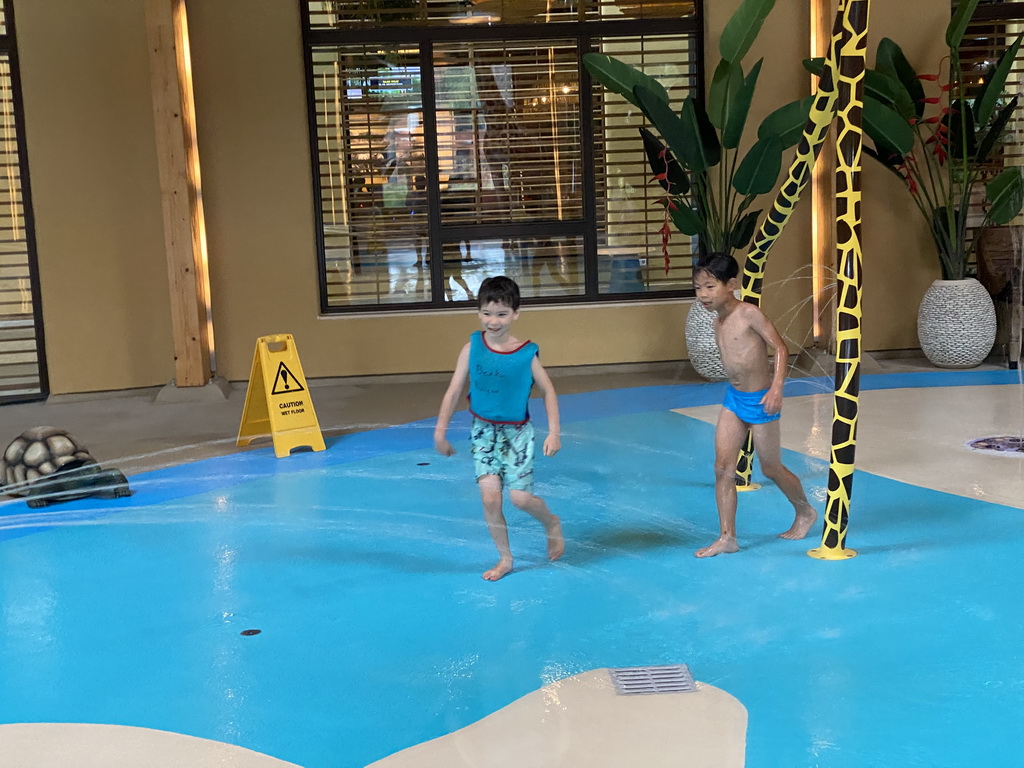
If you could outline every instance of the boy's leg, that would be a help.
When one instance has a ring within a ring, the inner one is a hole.
[[[795,518],[791,527],[779,536],[788,539],[803,539],[817,518],[817,513],[807,499],[799,478],[784,466],[781,461],[780,421],[776,420],[763,424],[752,425],[751,430],[756,453],[763,473],[778,486],[793,506],[795,511]]]
[[[723,553],[730,553],[738,551],[735,523],[737,500],[737,494],[735,484],[735,473],[737,457],[746,438],[747,426],[734,412],[722,407],[716,427],[715,440],[715,477],[716,499],[720,525],[720,536],[714,543],[695,552],[696,557],[708,557]]]
[[[495,475],[482,475],[478,479],[486,524],[499,554],[499,563],[482,575],[485,580],[496,581],[511,571],[513,567],[513,562],[510,550],[506,521],[502,512],[502,485],[500,477]]]
[[[512,489],[510,493],[510,499],[517,508],[526,512],[543,524],[547,535],[547,553],[550,560],[554,561],[561,557],[564,552],[564,540],[559,517],[551,513],[544,500],[527,491]]]

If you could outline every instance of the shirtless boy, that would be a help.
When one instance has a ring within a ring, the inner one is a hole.
[[[739,265],[730,254],[712,254],[699,261],[694,273],[696,296],[705,308],[718,314],[714,324],[716,340],[729,381],[723,407],[716,426],[715,443],[716,499],[720,525],[720,536],[714,543],[694,552],[700,558],[738,551],[735,522],[737,503],[735,480],[736,462],[749,429],[763,474],[774,482],[794,507],[796,517],[791,527],[779,535],[786,539],[800,539],[806,536],[818,515],[807,499],[799,479],[781,463],[779,424],[788,359],[788,350],[781,336],[759,307],[735,298]],[[774,349],[774,373],[769,369],[767,347]]]

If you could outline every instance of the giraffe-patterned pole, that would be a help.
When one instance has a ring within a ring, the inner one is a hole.
[[[831,36],[825,69],[819,81],[807,122],[786,179],[775,199],[772,207],[758,231],[745,260],[741,296],[744,301],[760,306],[763,280],[768,253],[781,234],[786,224],[790,219],[803,191],[811,177],[811,171],[836,114],[838,95],[838,48],[843,27],[847,22],[847,4],[841,0],[836,16]],[[738,491],[757,489],[759,485],[751,481],[753,458],[752,435],[748,430],[745,445],[741,449],[737,463],[735,483]]]
[[[856,551],[845,548],[852,487],[859,402],[859,382],[861,355],[862,252],[860,238],[862,128],[863,88],[869,8],[869,0],[850,0],[851,10],[849,23],[844,25],[839,64],[839,132],[837,145],[838,165],[836,172],[837,203],[838,299],[836,311],[836,332],[837,344],[831,457],[827,501],[821,546],[807,553],[820,559],[839,560],[855,557]]]

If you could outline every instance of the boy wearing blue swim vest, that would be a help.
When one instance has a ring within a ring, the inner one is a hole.
[[[781,463],[779,425],[788,360],[788,349],[780,334],[758,306],[735,298],[739,265],[730,254],[712,254],[699,261],[693,273],[697,300],[708,310],[717,313],[714,323],[715,337],[728,378],[727,390],[716,428],[715,441],[716,499],[720,525],[720,537],[709,546],[696,551],[695,555],[702,558],[738,551],[735,522],[737,503],[735,480],[736,461],[749,429],[763,474],[776,484],[794,507],[795,517],[792,527],[779,535],[786,539],[802,539],[818,515],[807,499],[799,479]],[[767,347],[774,348],[774,373],[769,369]]]
[[[471,432],[471,449],[486,522],[499,554],[498,564],[482,574],[485,580],[497,581],[513,569],[506,522],[502,512],[502,490],[507,485],[513,505],[531,515],[544,525],[547,536],[547,553],[550,560],[557,560],[564,553],[564,541],[559,518],[550,512],[545,502],[532,493],[534,454],[534,431],[529,419],[528,402],[532,387],[535,383],[543,395],[549,430],[543,444],[544,456],[553,456],[560,448],[560,429],[557,397],[550,379],[539,361],[537,345],[530,341],[523,342],[511,335],[511,325],[519,317],[520,295],[518,285],[510,278],[499,276],[484,279],[477,294],[478,314],[483,330],[474,333],[459,354],[453,376],[441,403],[434,434],[435,449],[444,456],[454,455],[456,451],[446,437],[447,429],[468,378],[470,411],[473,417]]]

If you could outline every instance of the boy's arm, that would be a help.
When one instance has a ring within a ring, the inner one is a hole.
[[[460,352],[450,383],[442,399],[434,433],[434,440],[435,448],[441,455],[450,456],[457,452],[445,436],[452,416],[455,411],[468,377],[468,361],[470,345],[467,343]]]
[[[772,382],[768,391],[761,401],[767,414],[774,414],[781,411],[783,396],[783,388],[788,368],[788,348],[781,335],[762,310],[758,309],[753,315],[751,326],[774,351],[774,365]]]
[[[545,456],[554,456],[560,449],[560,422],[557,397],[554,387],[548,375],[539,361],[539,357],[534,356],[531,366],[531,371],[535,384],[542,390],[548,425],[548,433],[543,445],[543,452]]]

